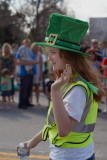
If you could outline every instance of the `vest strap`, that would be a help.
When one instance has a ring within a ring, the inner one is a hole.
[[[66,142],[66,145],[67,143],[70,144],[82,144],[86,142],[90,137],[90,133],[87,138],[83,141],[79,142],[72,142],[70,141]],[[63,146],[64,143],[65,145],[65,142],[60,145],[56,145],[54,146],[59,147]]]
[[[48,133],[49,129],[48,125],[45,125],[43,129],[42,136],[42,140],[45,141],[46,141],[48,137]]]

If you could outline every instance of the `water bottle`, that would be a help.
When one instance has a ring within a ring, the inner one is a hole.
[[[27,155],[27,149],[25,145],[24,147],[24,143],[20,143],[19,146],[18,151],[20,158],[20,160],[29,160],[29,157]]]

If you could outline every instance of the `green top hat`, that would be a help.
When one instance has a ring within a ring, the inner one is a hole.
[[[61,49],[75,52],[76,53],[80,53],[82,55],[86,55],[91,56],[88,54],[84,53],[80,51],[80,42],[86,33],[88,28],[88,23],[83,21],[79,20],[69,17],[60,14],[54,13],[52,13],[50,17],[50,20],[49,25],[47,29],[46,35],[45,42],[41,42],[41,43],[38,42],[34,43],[43,46],[50,46],[52,47]],[[98,94],[98,88],[97,88],[90,83],[92,82],[87,82],[81,75],[77,73],[77,74],[91,89],[95,94]]]
[[[47,29],[45,40],[45,42],[38,42],[34,43],[43,46],[49,46],[57,48],[66,50],[71,51],[82,54],[83,55],[89,55],[80,51],[80,42],[86,33],[88,28],[88,24],[87,22],[76,19],[59,14],[55,13],[52,13],[50,17],[49,25]]]

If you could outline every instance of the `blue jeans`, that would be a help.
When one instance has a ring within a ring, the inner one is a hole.
[[[86,160],[95,160],[95,154],[94,154],[88,159]],[[48,160],[53,160],[51,158]]]
[[[95,160],[95,154],[94,154],[88,159],[86,160]]]

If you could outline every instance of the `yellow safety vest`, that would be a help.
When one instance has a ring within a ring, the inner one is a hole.
[[[75,82],[70,84],[71,83],[68,83],[61,88],[62,98],[64,99],[67,94],[71,91],[73,87],[78,86],[82,86],[86,91],[86,95],[87,95],[86,99],[86,103],[84,109],[81,119],[81,121],[76,123],[76,124],[73,128],[71,132],[65,137],[60,137],[58,134],[58,132],[56,124],[54,118],[53,111],[52,102],[50,102],[50,106],[48,110],[47,119],[47,125],[45,125],[42,134],[42,138],[44,142],[48,136],[51,142],[51,143],[58,147],[67,148],[80,148],[88,146],[92,141],[92,137],[93,135],[92,133],[94,129],[96,123],[98,106],[98,102],[96,102],[93,98],[93,93],[84,82],[82,82],[80,78],[77,77]],[[78,100],[78,97],[77,98]]]

